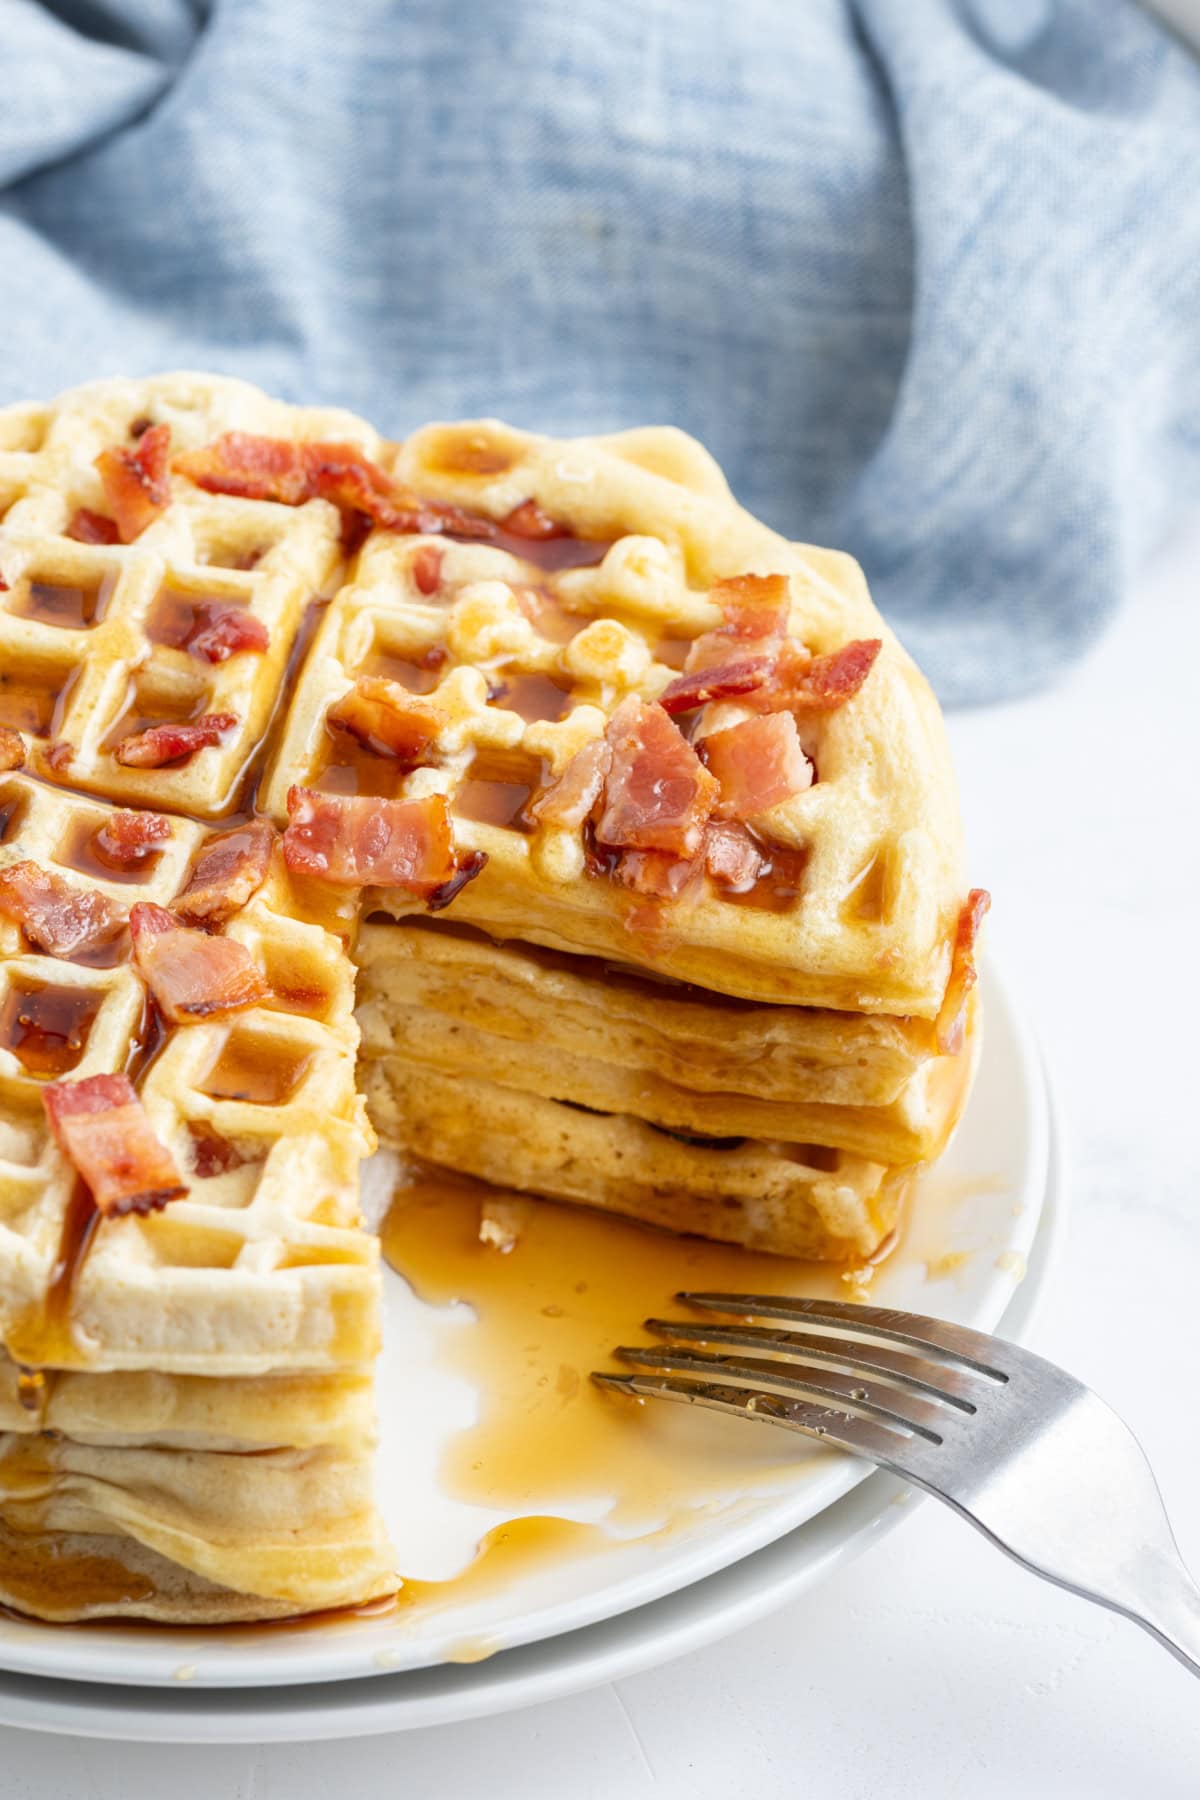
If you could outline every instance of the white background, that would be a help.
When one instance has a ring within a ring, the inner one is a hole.
[[[444,1796],[446,1800],[643,1800],[732,1800],[835,1795],[841,1800],[1195,1800],[1200,1790],[1200,1685],[1135,1628],[1023,1574],[933,1501],[924,1503],[896,1533],[826,1584],[749,1631],[646,1675],[504,1718],[357,1742],[260,1748],[167,1748],[65,1740],[0,1730],[0,1800],[328,1800],[328,1796]],[[1196,926],[1200,872],[1200,524],[1157,561],[1098,650],[1053,693],[950,718],[976,879],[994,892],[990,940],[1043,1038],[1066,1124],[1074,1217],[1033,1341],[1099,1390],[1135,1424],[1159,1473],[1185,1554],[1200,1571],[1200,1478],[1195,1377],[1200,1284]]]

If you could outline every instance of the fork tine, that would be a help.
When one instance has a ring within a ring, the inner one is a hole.
[[[642,1398],[663,1398],[791,1429],[829,1446],[867,1457],[903,1474],[911,1465],[914,1440],[873,1421],[796,1398],[754,1390],[700,1382],[668,1375],[619,1375],[593,1371],[592,1379],[600,1386]]]
[[[812,1334],[773,1327],[688,1322],[653,1318],[644,1321],[644,1328],[682,1343],[722,1344],[815,1362],[845,1366],[860,1374],[870,1374],[892,1382],[909,1391],[928,1394],[969,1413],[977,1409],[970,1396],[977,1377],[943,1362],[932,1361],[908,1350],[898,1351],[848,1338],[823,1338]]]
[[[825,1369],[815,1376],[802,1373],[799,1365],[729,1357],[697,1351],[621,1346],[613,1352],[618,1358],[655,1371],[674,1371],[710,1377],[718,1381],[758,1383],[813,1398],[941,1444],[945,1415],[941,1409],[921,1399],[911,1398],[908,1410],[902,1413],[874,1398],[857,1377]]]
[[[922,1352],[934,1351],[953,1358],[972,1369],[1001,1383],[1010,1377],[995,1365],[996,1340],[978,1332],[926,1316],[853,1303],[796,1297],[684,1291],[674,1297],[681,1302],[696,1307],[747,1317],[778,1318],[817,1329],[841,1332],[860,1332],[898,1342]]]

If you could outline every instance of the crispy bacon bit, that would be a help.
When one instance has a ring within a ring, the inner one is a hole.
[[[289,869],[340,886],[401,886],[438,905],[443,905],[483,868],[486,859],[477,853],[462,857],[455,852],[451,821],[444,795],[435,795],[419,800],[385,800],[324,794],[300,787],[291,787],[287,800],[290,822],[282,840]]]
[[[989,892],[973,888],[969,893],[957,919],[949,978],[936,1023],[938,1052],[945,1055],[956,1055],[963,1047],[969,995],[977,980],[974,951],[982,921],[991,905]]]
[[[775,655],[755,655],[683,673],[672,681],[659,697],[659,703],[668,714],[673,715],[690,711],[710,702],[741,696],[761,688],[772,679],[776,664]]]
[[[196,622],[184,640],[182,647],[195,657],[202,658],[212,664],[224,663],[230,656],[244,651],[263,653],[268,649],[269,635],[264,623],[244,606],[208,600],[196,606]]]
[[[528,810],[531,817],[543,823],[571,828],[582,826],[600,801],[612,762],[612,750],[606,739],[598,738],[582,746],[569,761],[559,776],[533,801]]]
[[[85,1078],[51,1083],[43,1091],[42,1098],[49,1124],[57,1143],[91,1191],[98,1210],[104,1218],[155,1211],[187,1192],[171,1154],[154,1133],[130,1079],[125,1074],[100,1074]]]
[[[721,606],[725,618],[719,634],[729,637],[758,640],[771,637],[781,638],[786,634],[790,609],[789,579],[780,573],[764,576],[747,574],[717,582],[710,592],[710,598]]]
[[[164,723],[130,735],[117,744],[114,754],[119,764],[138,768],[158,768],[191,755],[198,750],[219,744],[225,734],[238,724],[238,716],[232,713],[204,714],[193,721],[185,723]]]
[[[74,540],[93,545],[110,545],[119,542],[119,532],[115,521],[90,509],[81,507],[75,511],[65,529],[65,535]]]
[[[19,769],[25,764],[26,752],[24,741],[19,732],[7,727],[0,727],[0,773]]]
[[[204,1122],[189,1122],[188,1128],[192,1141],[192,1172],[198,1179],[205,1180],[233,1171],[242,1166],[245,1160],[235,1145]]]
[[[705,845],[705,867],[710,878],[720,887],[735,893],[749,892],[770,870],[769,858],[743,825],[732,821],[714,822],[707,826]]]
[[[113,513],[120,541],[131,543],[165,510],[170,498],[168,471],[170,428],[164,424],[151,427],[140,436],[134,449],[123,446],[111,447],[101,452],[96,461],[106,499]]]
[[[19,925],[32,943],[50,955],[67,959],[111,939],[125,923],[123,912],[106,896],[96,890],[75,888],[56,874],[45,870],[31,860],[22,860],[0,870],[0,915]]]
[[[744,821],[811,787],[814,771],[800,744],[795,718],[789,713],[776,712],[748,719],[703,738],[700,748],[705,763],[720,785],[720,800],[716,809],[721,817]]]
[[[772,711],[783,707],[795,711],[832,711],[846,703],[858,693],[874,665],[882,647],[881,639],[853,641],[828,654],[806,657],[789,647],[780,660],[776,681],[766,695],[760,695],[751,703]]]
[[[327,711],[326,724],[331,730],[352,735],[376,754],[394,757],[410,767],[419,765],[431,747],[444,720],[437,707],[429,700],[413,693],[399,683],[386,678],[366,676],[358,679],[353,687]]]
[[[92,847],[101,861],[119,868],[134,868],[171,837],[170,821],[159,814],[117,808],[93,837]]]
[[[611,767],[605,783],[604,808],[595,828],[599,842],[628,849],[660,849],[682,856],[695,856],[703,842],[703,829],[717,797],[717,783],[661,707],[629,696],[618,708],[607,725],[606,737],[612,752]]]
[[[57,740],[47,747],[44,753],[44,762],[56,773],[63,773],[68,769],[75,755],[75,748],[68,740]]]
[[[441,584],[443,559],[444,553],[439,547],[432,545],[423,545],[417,550],[411,565],[414,582],[419,592],[428,597],[437,592]]]
[[[186,885],[174,901],[171,909],[186,921],[211,928],[223,925],[247,904],[266,878],[277,833],[266,819],[258,819],[207,839],[195,862]]]
[[[486,851],[456,851],[456,867],[452,876],[445,882],[441,884],[427,897],[426,904],[428,912],[445,910],[465,886],[481,872],[488,860]]]
[[[620,856],[613,871],[614,878],[622,885],[646,897],[667,900],[678,900],[700,872],[701,862],[695,858],[675,855],[661,850],[626,850]]]
[[[164,1016],[172,1023],[182,1025],[242,1010],[270,998],[272,991],[245,945],[230,939],[211,935],[184,925],[169,910],[151,903],[137,903],[131,910],[129,921],[136,965]]]
[[[530,498],[512,509],[500,522],[501,529],[514,536],[531,540],[544,541],[572,534],[570,527],[554,519],[545,513],[536,500]]]
[[[498,1195],[481,1200],[478,1233],[479,1243],[507,1255],[515,1248],[522,1233],[527,1227],[533,1202],[526,1199],[509,1198]]]
[[[386,473],[353,445],[321,442],[299,443],[231,431],[204,449],[176,458],[175,468],[205,490],[297,506],[317,497],[327,499],[348,516],[362,515],[381,528],[405,534],[450,532],[465,537],[495,537],[495,524],[443,503],[423,500],[394,483]]]

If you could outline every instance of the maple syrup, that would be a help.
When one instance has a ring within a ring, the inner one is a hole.
[[[766,871],[746,891],[721,890],[721,898],[729,903],[779,913],[791,911],[801,896],[808,855],[807,848],[795,849],[771,843],[760,846],[770,858]]]
[[[86,1605],[99,1608],[148,1599],[155,1590],[151,1578],[125,1566],[118,1558],[76,1550],[65,1536],[51,1533],[25,1534],[0,1534],[0,1585],[16,1605],[33,1614],[75,1613]],[[20,1617],[20,1613],[4,1608],[9,1616]]]
[[[105,822],[97,826],[92,818],[82,817],[75,821],[57,852],[58,859],[67,867],[107,882],[136,885],[144,882],[154,871],[160,859],[162,847],[152,842],[136,860],[119,860],[107,854],[104,845]]]
[[[31,580],[26,591],[13,609],[19,616],[64,629],[80,630],[90,628],[103,620],[117,580],[116,572],[110,571],[96,582],[88,585],[62,584],[47,581]]]
[[[0,844],[8,843],[15,837],[21,825],[26,807],[26,797],[18,789],[5,793],[0,793]]]
[[[76,666],[65,674],[61,670],[53,669],[22,673],[0,668],[0,725],[41,738],[57,738],[70,694],[81,671]]]
[[[666,635],[659,639],[652,650],[655,660],[676,671],[682,671],[689,651],[693,642],[691,638],[672,635]]]
[[[498,683],[498,690],[490,695],[491,702],[517,714],[528,723],[560,720],[569,707],[571,688],[538,671],[510,674],[501,672]]]
[[[414,694],[425,694],[433,690],[438,684],[445,655],[440,652],[438,657],[425,660],[414,660],[399,654],[375,648],[362,668],[365,676],[392,680]]]
[[[101,996],[94,991],[14,980],[0,1007],[0,1046],[12,1052],[28,1074],[38,1079],[58,1079],[76,1067],[84,1054],[89,1032],[101,1005]]]
[[[82,1362],[71,1328],[71,1310],[78,1279],[101,1219],[89,1190],[81,1180],[76,1180],[69,1195],[61,1226],[58,1250],[44,1296],[22,1317],[14,1321],[6,1333],[5,1346],[11,1358],[29,1371],[50,1368],[69,1368]]]
[[[476,822],[528,833],[530,826],[524,811],[533,789],[529,784],[494,776],[476,776],[469,773],[460,785],[452,803],[455,816]]]
[[[229,1035],[203,1082],[202,1091],[213,1099],[228,1099],[267,1105],[284,1105],[297,1090],[312,1061],[311,1053],[298,1054],[284,1050],[279,1045],[268,1045],[251,1033],[234,1030]]]

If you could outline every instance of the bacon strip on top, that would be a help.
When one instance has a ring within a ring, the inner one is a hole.
[[[720,800],[716,810],[721,817],[744,821],[811,787],[814,771],[801,746],[794,717],[789,713],[775,712],[751,718],[703,738],[700,748],[705,763],[719,784]]]
[[[629,696],[620,704],[607,725],[606,738],[613,756],[604,791],[604,807],[595,827],[598,842],[627,849],[659,849],[690,858],[702,847],[704,828],[717,796],[717,784],[662,707]]]
[[[977,980],[974,951],[982,921],[990,906],[990,895],[983,889],[973,889],[969,893],[957,919],[949,978],[936,1023],[938,1052],[947,1055],[957,1054],[963,1047],[969,995]]]
[[[531,817],[543,823],[570,828],[582,826],[599,804],[612,763],[612,750],[606,739],[598,738],[583,745],[572,757],[558,777],[546,787],[528,809]]]
[[[767,693],[758,695],[749,703],[761,710],[833,711],[845,704],[859,692],[875,664],[882,647],[881,639],[851,641],[833,652],[811,657],[789,645],[780,659],[775,680]]]
[[[435,910],[448,903],[483,867],[487,859],[481,852],[460,853],[455,850],[451,819],[444,796],[436,795],[417,800],[387,800],[326,794],[294,786],[286,798],[290,822],[283,838],[284,856],[291,871],[341,886],[399,886],[421,896]]]
[[[153,903],[139,903],[130,910],[130,927],[136,965],[164,1016],[173,1024],[194,1023],[254,1006],[271,997],[271,989],[244,944],[185,926],[172,912]]]
[[[690,646],[683,673],[671,682],[659,701],[670,714],[689,711],[710,701],[741,696],[766,686],[771,681],[785,637],[790,610],[789,583],[784,575],[745,575],[716,583],[709,596],[721,606],[724,616],[721,626],[698,637]]]
[[[247,904],[266,878],[277,833],[266,819],[257,819],[207,839],[198,854],[185,887],[172,903],[172,910],[186,921],[211,927],[222,925]]]
[[[92,847],[100,861],[119,869],[136,868],[171,838],[171,823],[160,814],[126,809],[117,809],[109,814],[105,822],[93,836]]]
[[[65,529],[65,535],[73,540],[94,545],[98,544],[109,545],[119,542],[119,533],[116,521],[87,508],[79,508],[73,514]]]
[[[157,1210],[188,1192],[170,1153],[154,1133],[130,1079],[123,1074],[100,1074],[80,1079],[55,1082],[43,1089],[42,1100],[54,1139],[90,1189],[98,1211],[106,1218]]]
[[[77,888],[30,860],[22,860],[0,870],[0,916],[18,924],[32,943],[50,955],[66,959],[77,956],[111,940],[125,923],[125,915],[113,901],[97,890]]]
[[[361,515],[386,530],[407,534],[448,532],[465,537],[493,537],[497,531],[494,523],[440,502],[422,500],[391,480],[387,473],[353,445],[318,442],[301,443],[237,432],[225,433],[206,448],[177,457],[175,468],[205,490],[297,506],[318,497],[328,500],[346,514]]]
[[[135,540],[166,508],[170,499],[168,462],[170,435],[170,426],[159,424],[146,429],[133,449],[123,446],[110,447],[101,452],[95,463],[121,541],[127,544]]]
[[[411,767],[419,765],[431,747],[444,721],[436,706],[427,699],[414,694],[397,682],[381,677],[364,676],[358,679],[353,687],[328,709],[325,722],[330,729],[351,735],[377,754],[388,755]]]
[[[19,732],[8,727],[0,727],[0,773],[8,772],[22,767],[25,763],[26,752],[24,741]]]
[[[204,714],[193,721],[161,724],[123,738],[114,749],[115,760],[122,765],[141,768],[158,768],[189,756],[201,749],[219,744],[226,733],[239,723],[236,713]]]

